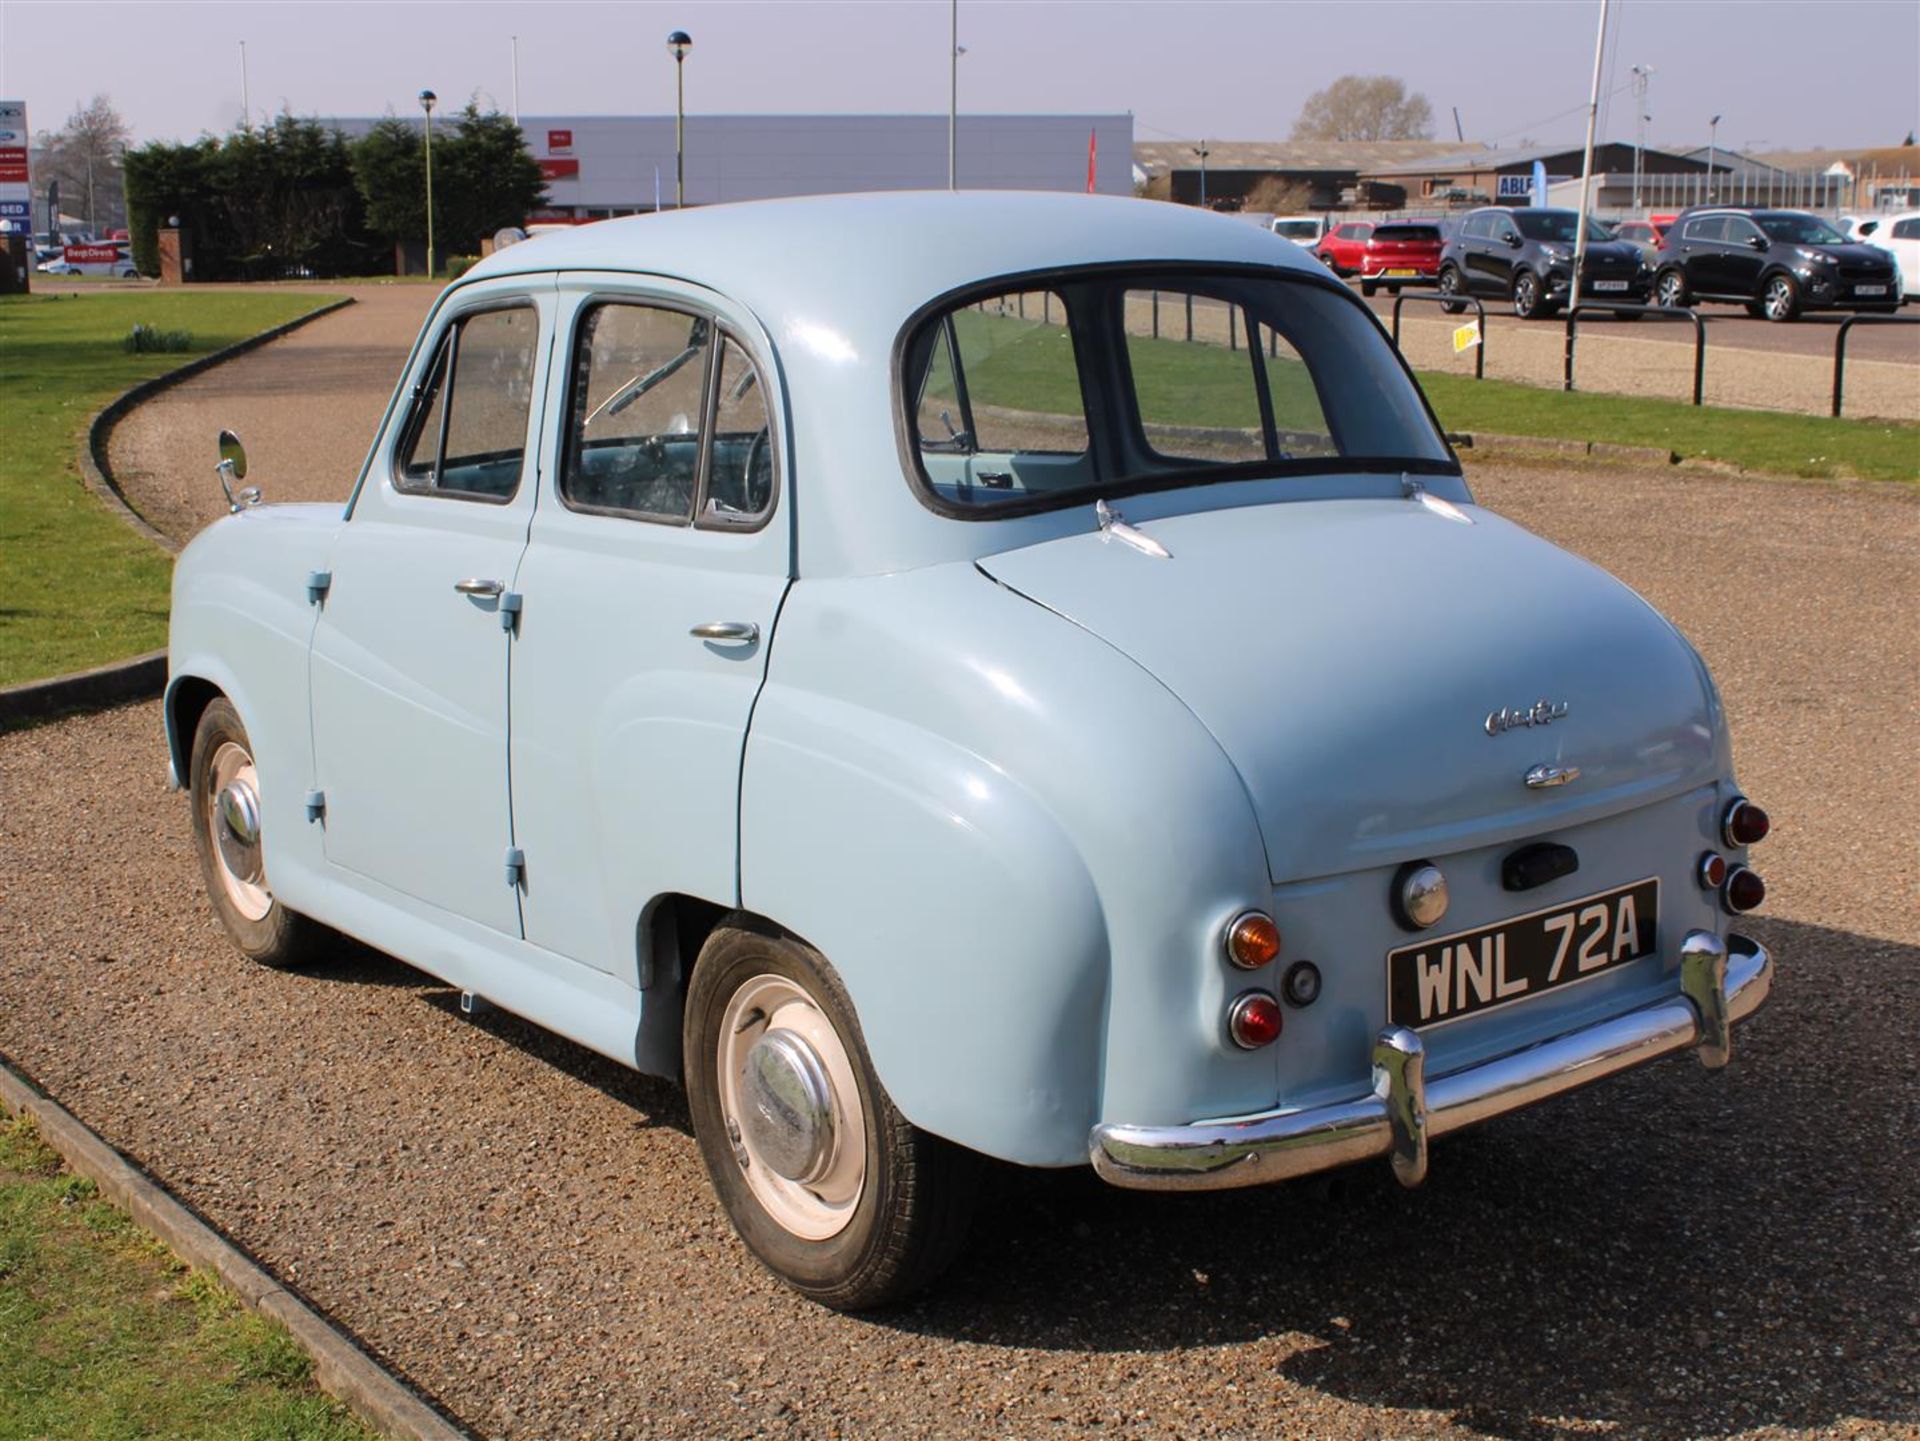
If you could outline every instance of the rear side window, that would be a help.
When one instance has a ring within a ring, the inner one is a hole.
[[[1683,238],[1696,241],[1716,241],[1726,239],[1726,217],[1706,217],[1689,221],[1684,230]]]
[[[516,306],[463,316],[445,332],[403,437],[396,488],[409,492],[497,502],[509,500],[518,489],[524,458],[539,320],[532,306]]]
[[[1920,218],[1910,218],[1895,222],[1891,231],[1891,238],[1902,239],[1913,239],[1920,238]]]
[[[739,525],[755,522],[772,506],[774,467],[768,405],[759,373],[742,345],[720,331],[711,317],[662,305],[610,300],[587,306],[576,328],[566,444],[559,480],[560,497],[571,508],[671,524]]]

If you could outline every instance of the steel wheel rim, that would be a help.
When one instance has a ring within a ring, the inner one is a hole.
[[[715,1057],[721,1110],[734,1160],[756,1201],[782,1229],[806,1241],[826,1241],[849,1225],[864,1192],[867,1159],[866,1122],[850,1055],[833,1024],[802,986],[785,977],[764,973],[745,982],[732,994],[723,1013]],[[832,1142],[811,1180],[795,1180],[779,1173],[756,1136],[756,1119],[747,1113],[753,1096],[747,1072],[758,1047],[767,1041],[788,1050],[797,1045],[810,1056],[825,1084]]]
[[[1787,313],[1791,299],[1790,289],[1784,280],[1776,278],[1767,288],[1765,307],[1770,318],[1779,319]]]
[[[209,765],[205,823],[216,875],[228,900],[241,915],[252,922],[264,919],[274,903],[265,876],[259,824],[259,795],[257,774],[251,754],[237,742],[224,740],[215,751]],[[251,835],[247,834],[241,815],[251,815]]]

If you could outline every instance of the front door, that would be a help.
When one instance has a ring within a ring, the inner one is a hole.
[[[1758,297],[1762,273],[1766,264],[1767,242],[1760,228],[1745,216],[1729,216],[1726,221],[1726,238],[1721,250],[1722,279],[1715,286],[1724,293],[1753,297]]]
[[[443,318],[431,344],[421,347],[408,405],[399,408],[330,556],[331,579],[314,633],[310,672],[317,777],[324,795],[325,857],[369,884],[512,936],[521,933],[517,897],[504,868],[512,840],[508,807],[507,688],[513,586],[535,501],[534,468],[525,463],[545,369],[542,319],[552,299],[490,286]]]
[[[516,841],[525,854],[523,906],[527,941],[642,987],[640,927],[654,897],[677,892],[726,907],[736,903],[738,788],[745,737],[789,572],[789,524],[778,509],[786,464],[769,348],[752,316],[728,311],[710,294],[661,284],[638,290],[632,277],[563,277],[543,490],[518,578],[526,601],[511,661],[512,800]]]

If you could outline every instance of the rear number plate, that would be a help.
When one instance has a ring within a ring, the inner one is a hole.
[[[1389,268],[1384,272],[1388,277],[1414,277],[1420,273],[1414,268],[1407,267],[1403,268]]]
[[[1595,291],[1625,291],[1629,288],[1627,280],[1599,280],[1593,283]]]
[[[1468,932],[1427,940],[1391,951],[1387,954],[1388,1024],[1420,1029],[1508,1005],[1651,955],[1656,949],[1659,879],[1651,879]]]
[[[1860,296],[1881,296],[1887,294],[1888,286],[1876,284],[1862,284],[1855,287],[1855,293]]]

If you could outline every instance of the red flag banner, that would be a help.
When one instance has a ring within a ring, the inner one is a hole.
[[[1097,132],[1090,127],[1087,169],[1086,190],[1089,194],[1095,193],[1096,186]]]

